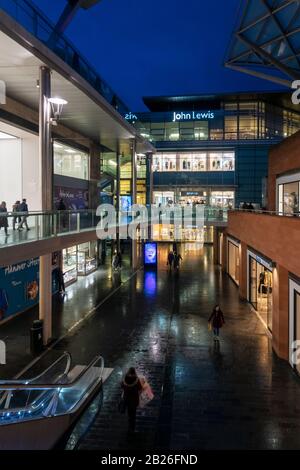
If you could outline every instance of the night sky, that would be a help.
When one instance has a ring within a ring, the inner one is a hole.
[[[178,95],[238,91],[279,89],[277,85],[223,68],[223,61],[230,37],[235,24],[240,0],[102,0],[99,4],[87,11],[80,10],[65,33],[108,83],[133,111],[140,111],[146,109],[142,101],[142,96]],[[33,0],[51,20],[56,21],[65,4],[65,0]]]

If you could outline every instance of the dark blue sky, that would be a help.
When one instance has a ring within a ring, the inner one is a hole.
[[[223,68],[223,60],[234,25],[240,0],[102,0],[98,5],[87,11],[81,9],[65,33],[87,59],[91,62],[101,75],[132,110],[139,111],[145,109],[142,100],[142,96],[195,94],[218,92],[275,89],[273,84],[236,72]],[[65,0],[33,0],[55,22],[65,4]]]

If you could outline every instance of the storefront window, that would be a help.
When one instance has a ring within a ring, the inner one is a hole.
[[[229,208],[229,209],[234,207],[234,201],[235,195],[234,191],[213,191],[211,192],[210,201],[210,205],[222,208]]]
[[[66,287],[70,285],[75,282],[76,282],[77,278],[77,246],[75,246],[63,250],[63,264],[64,282]]]
[[[77,254],[77,272],[79,276],[85,276],[93,272],[97,269],[97,247],[96,242],[90,242],[78,245]]]
[[[178,155],[169,153],[156,154],[153,158],[153,172],[182,171],[192,171],[196,172],[207,171],[235,171],[235,152],[218,152],[210,153],[204,152],[198,153],[182,153]]]
[[[154,191],[153,194],[155,206],[156,205],[162,204],[160,205],[173,204],[175,201],[175,193],[172,191],[165,191],[161,192],[157,191]]]
[[[261,316],[270,331],[272,331],[272,297],[273,275],[271,271],[264,266],[251,256],[249,257],[250,265],[249,267],[250,271],[250,283],[249,287],[250,301],[254,307],[258,312]]]
[[[299,184],[298,182],[294,182],[292,183],[288,183],[283,185],[283,204],[284,214],[293,214],[298,212],[299,210]]]
[[[60,175],[72,177],[87,180],[89,179],[89,156],[88,154],[71,147],[55,142],[53,146],[54,160],[54,173]]]
[[[240,263],[239,250],[239,246],[233,243],[232,241],[228,240],[228,272],[232,279],[239,285],[239,267]]]

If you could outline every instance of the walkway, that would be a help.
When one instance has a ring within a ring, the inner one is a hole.
[[[112,273],[110,262],[110,256],[107,256],[106,265],[100,266],[98,270],[85,277],[78,277],[77,282],[66,288],[66,295],[64,296],[57,294],[53,297],[53,335],[54,341],[65,335],[73,328],[84,319],[84,317],[120,286],[122,282],[126,282],[132,273],[128,254],[123,256],[123,267],[121,273]],[[39,317],[38,305],[30,309],[0,326],[0,339],[5,341],[6,345],[6,365],[0,365],[0,377],[5,379],[14,377],[34,359],[30,352],[30,329],[34,320]]]
[[[212,249],[208,247],[204,251],[186,252],[181,249],[184,260],[180,275],[168,274],[166,267],[166,250],[162,255],[158,274],[141,271],[118,289],[82,326],[55,346],[27,375],[31,375],[63,351],[68,349],[72,354],[75,363],[87,363],[97,353],[104,355],[106,366],[114,368],[114,372],[105,385],[105,398],[103,408],[81,445],[82,449],[114,450],[119,449],[149,450],[153,448],[178,450],[195,449],[300,449],[300,381],[286,363],[276,358],[271,349],[269,339],[261,323],[248,304],[239,300],[237,288],[231,280],[213,265]],[[148,378],[154,390],[155,398],[145,409],[138,412],[137,433],[133,438],[128,438],[126,416],[118,414],[117,407],[122,372],[131,365],[136,366],[139,372]],[[213,307],[218,301],[225,312],[226,324],[223,330],[220,345],[215,345],[207,328],[207,319]],[[95,303],[91,294],[91,304]]]

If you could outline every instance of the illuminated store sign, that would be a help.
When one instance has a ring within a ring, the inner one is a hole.
[[[174,112],[173,115],[173,122],[179,121],[200,120],[214,119],[215,117],[215,113],[210,111],[202,112],[198,112],[192,111],[194,112],[187,112],[189,113],[184,112],[180,112],[178,113]]]

